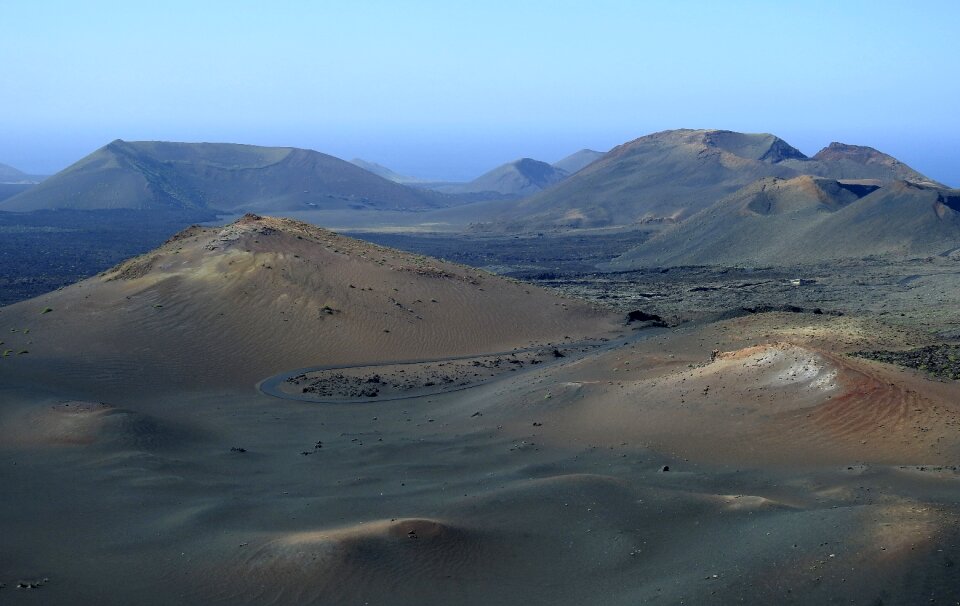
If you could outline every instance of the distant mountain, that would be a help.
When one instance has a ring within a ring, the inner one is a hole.
[[[468,183],[452,183],[428,184],[427,186],[442,192],[452,194],[473,194],[486,192],[515,198],[528,196],[552,186],[568,177],[568,173],[547,163],[529,158],[523,158],[497,167]]]
[[[551,190],[531,197],[513,206],[497,220],[508,229],[521,229],[605,227],[612,225],[628,225],[651,221],[674,220],[691,214],[763,176],[795,176],[794,169],[778,166],[777,162],[789,157],[804,157],[801,153],[772,135],[744,135],[722,131],[675,130],[652,134],[619,146]]]
[[[922,183],[935,183],[900,162],[873,150],[833,145],[811,159],[781,139],[771,134],[748,134],[717,130],[683,130],[658,132],[620,145],[558,185],[515,204],[501,207],[490,219],[492,228],[516,230],[626,226],[648,223],[676,222],[694,214],[755,181],[767,177],[792,178],[805,174],[850,179],[872,179],[882,184],[905,178]]]
[[[525,196],[547,188],[563,180],[569,176],[567,172],[556,168],[544,162],[528,158],[523,158],[493,169],[470,182],[470,187],[475,191],[494,191],[500,193]]]
[[[358,158],[354,158],[349,162],[370,172],[395,183],[406,184],[422,183],[424,180],[414,177],[402,175],[382,165]]]
[[[335,157],[305,149],[210,143],[130,142],[117,140],[96,151],[35,187],[0,203],[0,210],[25,211],[44,209],[127,209],[173,210],[196,209],[235,212],[251,210],[264,211],[282,211],[343,208],[389,210],[435,208],[449,201],[434,192],[416,190],[387,180]]]
[[[877,179],[883,181],[902,180],[942,187],[942,185],[928,178],[895,158],[870,147],[833,142],[827,147],[821,150],[810,159],[797,161],[788,161],[784,163],[804,173],[836,179]]]
[[[564,171],[572,175],[577,172],[596,161],[605,155],[605,153],[587,149],[583,149],[552,164],[553,167]]]
[[[23,172],[11,166],[0,163],[0,184],[35,184],[42,181],[47,177],[40,175],[31,175]]]
[[[790,179],[766,178],[748,186],[680,223],[669,228],[608,264],[611,269],[633,269],[646,266],[704,265],[782,265],[875,255],[928,255],[949,254],[960,247],[960,191],[898,180],[883,186],[804,176]]]

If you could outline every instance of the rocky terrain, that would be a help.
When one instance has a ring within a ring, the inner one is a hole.
[[[280,397],[319,402],[353,402],[378,400],[405,399],[464,389],[495,378],[509,372],[516,372],[548,362],[559,360],[573,353],[568,342],[559,346],[516,351],[498,355],[456,357],[432,361],[339,367],[327,369],[306,370],[287,377],[282,377],[278,386],[261,384],[260,390]],[[590,350],[579,347],[580,351]]]
[[[852,354],[864,358],[903,366],[920,370],[942,379],[949,380],[960,380],[960,345],[954,344],[938,344],[904,351],[859,351]]]
[[[639,308],[660,315],[675,323],[707,320],[768,310],[820,311],[828,315],[877,316],[890,323],[916,326],[945,339],[960,338],[960,322],[951,303],[960,288],[960,264],[944,257],[895,261],[872,259],[827,264],[750,268],[685,267],[641,270],[619,273],[581,273],[557,274],[542,278],[530,277],[533,281],[577,297],[603,304],[622,312]]]

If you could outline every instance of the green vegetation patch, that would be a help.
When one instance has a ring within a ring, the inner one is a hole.
[[[960,380],[960,345],[939,344],[906,351],[861,351],[855,352],[849,355],[921,370],[942,379]]]

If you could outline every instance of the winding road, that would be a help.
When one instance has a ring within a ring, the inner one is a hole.
[[[385,397],[328,399],[308,393],[290,393],[282,390],[281,386],[290,379],[303,374],[333,370],[347,370],[393,366],[403,366],[513,355],[536,351],[550,351],[554,349],[588,349],[592,352],[608,350],[661,334],[670,329],[664,328],[646,328],[616,339],[606,340],[583,341],[566,344],[541,345],[498,352],[452,356],[430,359],[414,359],[339,365],[321,365],[295,369],[277,374],[260,381],[256,386],[257,390],[266,395],[282,399],[323,404],[357,404],[403,400],[461,391],[482,385],[500,379],[504,375],[499,375],[465,385],[453,385],[425,393],[421,391],[414,394]],[[584,356],[585,352],[577,352],[543,365],[570,362]],[[533,367],[519,371],[530,371]]]

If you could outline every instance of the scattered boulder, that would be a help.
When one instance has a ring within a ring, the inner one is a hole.
[[[666,327],[669,325],[658,315],[645,312],[641,310],[635,310],[629,312],[627,315],[627,324],[638,323],[643,323],[649,326]]]
[[[647,313],[641,310],[635,310],[628,313],[628,322],[632,322],[639,321],[643,322],[648,321],[662,321],[661,317],[655,314]]]

